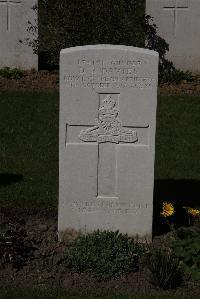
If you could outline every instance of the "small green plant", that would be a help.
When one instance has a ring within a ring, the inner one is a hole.
[[[18,268],[18,269],[22,267],[26,264],[26,262],[32,258],[34,254],[35,248],[30,240],[27,239],[27,233],[24,229],[20,229],[15,226],[14,224],[10,223],[9,224],[8,228],[7,226],[3,227],[1,224],[0,229],[0,266],[5,268],[6,264],[11,264],[14,268]]]
[[[200,230],[197,228],[181,228],[177,230],[175,240],[172,241],[172,248],[174,252],[174,253],[177,257],[182,263],[185,271],[190,274],[193,278],[199,280],[200,278]]]
[[[99,230],[87,235],[82,235],[77,238],[73,243],[66,248],[65,253],[66,262],[68,266],[79,273],[86,272],[93,274],[98,280],[108,280],[115,277],[120,276],[121,274],[138,270],[138,265],[140,256],[145,252],[144,246],[135,241],[131,238],[118,232],[104,231],[100,232]]]
[[[21,70],[17,68],[14,68],[12,69],[8,67],[3,67],[5,68],[0,69],[0,76],[7,79],[19,79],[25,76],[24,72]]]
[[[172,251],[168,248],[169,249],[157,248],[151,248],[144,256],[143,260],[144,270],[149,281],[151,283],[157,287],[164,289],[164,290],[173,288],[181,284],[181,283],[183,279],[183,272],[180,266],[180,262],[179,262],[178,258],[175,257]]]

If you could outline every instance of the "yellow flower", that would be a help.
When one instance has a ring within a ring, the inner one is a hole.
[[[168,202],[163,202],[162,212],[160,213],[163,217],[167,217],[172,216],[175,212],[175,210],[173,204]]]
[[[195,217],[200,215],[200,210],[191,208],[188,208],[188,214],[189,214]]]

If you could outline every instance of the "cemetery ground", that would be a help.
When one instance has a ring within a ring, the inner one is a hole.
[[[37,91],[59,91],[59,74],[57,70],[51,71],[43,70],[37,71],[33,70],[27,71],[23,71],[16,69],[2,68],[4,69],[0,69],[0,91],[7,90],[19,90],[23,91],[25,90],[30,91],[28,90]],[[199,96],[200,92],[200,73],[194,75],[194,80],[190,81],[182,80],[179,81],[179,77],[173,84],[165,83],[160,86],[159,90],[159,94],[164,95],[170,96],[177,95],[194,95]]]
[[[0,290],[0,298],[7,298],[28,298],[39,298],[63,298],[66,294],[66,298],[117,298],[116,293],[121,298],[140,298],[135,295],[129,297],[123,294],[136,294],[141,293],[141,298],[185,298],[197,298],[200,291],[199,281],[186,275],[182,284],[174,289],[164,291],[148,282],[144,272],[140,269],[135,272],[125,273],[118,277],[105,281],[98,280],[90,274],[73,272],[66,266],[64,253],[66,248],[77,235],[72,231],[67,234],[64,243],[58,243],[57,238],[58,173],[58,120],[59,98],[57,91],[28,91],[25,83],[16,83],[7,80],[8,84],[19,85],[18,91],[0,91],[0,117],[1,121],[0,130],[1,139],[0,148],[1,157],[0,188],[0,205],[1,233],[10,231],[9,245],[2,247],[2,238],[0,250],[8,250],[1,253],[0,287],[13,287],[24,288],[24,290]],[[163,201],[173,202],[176,212],[174,222],[177,227],[188,225],[188,218],[182,207],[187,205],[198,209],[200,188],[199,131],[200,98],[196,89],[192,87],[195,91],[192,95],[188,92],[181,91],[175,96],[159,96],[157,116],[154,209],[154,236],[153,243],[157,248],[171,236],[167,225],[160,216],[160,211]],[[26,291],[27,286],[31,288],[37,286],[48,289]],[[199,226],[193,226],[188,229],[199,233]],[[56,89],[57,83],[56,74],[54,80],[55,84],[53,88],[48,85],[47,89]],[[50,287],[66,288],[51,291]],[[86,293],[86,288],[96,290]],[[116,295],[107,294],[108,289]],[[172,87],[168,86],[169,95]],[[5,262],[6,253],[8,258]]]

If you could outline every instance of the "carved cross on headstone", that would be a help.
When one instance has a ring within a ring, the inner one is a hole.
[[[177,26],[178,22],[177,23],[178,17],[178,12],[180,11],[184,11],[189,9],[188,2],[187,0],[172,0],[174,1],[170,2],[172,4],[168,4],[164,5],[163,9],[166,10],[173,11],[174,18],[173,22],[174,26],[174,37],[176,37],[177,30]],[[182,4],[179,3],[181,2]]]
[[[0,4],[6,5],[6,30],[9,31],[10,31],[10,26],[11,10],[11,5],[18,5],[22,3],[20,0],[0,0]]]
[[[97,192],[96,196],[99,198],[103,197],[110,198],[117,198],[117,159],[116,154],[117,148],[117,144],[122,143],[124,144],[129,143],[129,144],[134,143],[138,141],[138,137],[137,132],[132,129],[136,126],[123,126],[121,121],[119,117],[119,94],[99,94],[99,100],[98,117],[96,120],[96,126],[83,125],[84,129],[81,130],[81,125],[78,125],[79,129],[78,140],[89,143],[93,143],[95,142],[98,146],[97,178]],[[148,124],[143,126],[138,126],[141,128],[149,128]],[[77,127],[77,125],[68,125],[71,127]],[[68,142],[66,136],[66,147]]]

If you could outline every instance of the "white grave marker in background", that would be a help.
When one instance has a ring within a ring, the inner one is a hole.
[[[189,9],[187,1],[180,4],[179,3],[177,0],[173,0],[173,2],[166,2],[166,4],[164,4],[163,9],[170,12],[171,15],[171,10],[173,14],[173,18],[174,36],[176,37],[177,32],[178,18],[179,12],[180,14],[182,9],[184,11]]]
[[[6,5],[6,20],[7,18],[6,22],[7,20],[6,25],[6,30],[9,31],[10,31],[11,15],[11,11],[12,5],[16,5],[21,4],[21,1],[17,0],[0,0],[0,5],[2,4]]]
[[[38,25],[34,23],[37,22],[37,17],[34,12],[32,8],[37,2],[34,0],[0,0],[0,68],[5,67],[9,67],[13,68],[16,67],[24,69],[38,68],[38,59],[37,55],[33,54],[32,48],[25,44],[25,38],[31,38],[31,35],[27,31],[29,21],[36,25]],[[24,43],[20,43],[21,39]]]
[[[122,232],[143,237],[151,238],[152,226],[155,134],[157,93],[157,80],[158,56],[156,52],[132,47],[104,45],[95,45],[65,49],[61,52],[60,69],[60,135],[59,139],[60,149],[59,207],[59,230],[60,236],[66,229],[73,229],[88,232],[98,229],[118,230]]]
[[[183,70],[200,71],[200,53],[199,49],[200,45],[200,0],[146,0],[146,14],[151,16],[155,19],[153,22],[157,25],[158,29],[158,34],[165,39],[169,46],[169,52],[167,58],[174,62],[175,66]]]

